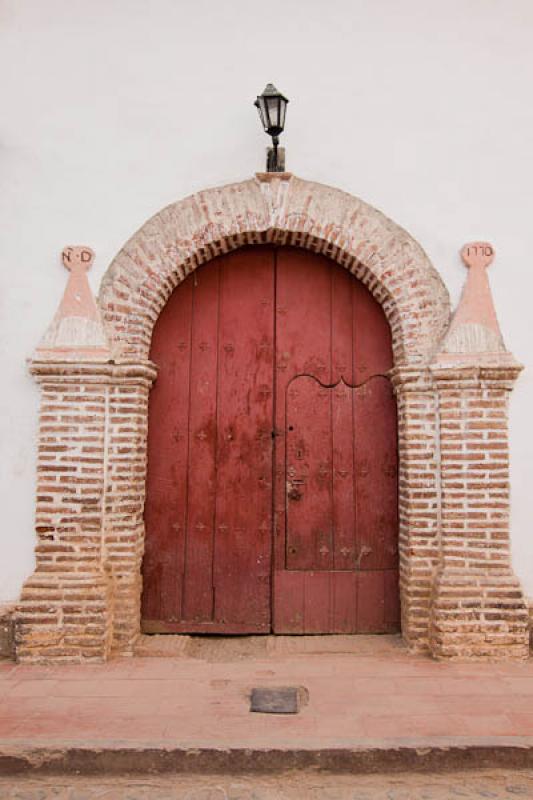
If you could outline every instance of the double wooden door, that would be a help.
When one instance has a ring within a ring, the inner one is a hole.
[[[255,246],[218,257],[192,274],[174,291],[155,325],[150,356],[160,370],[150,397],[142,629],[147,632],[262,633],[344,633],[393,631],[399,629],[396,405],[386,373],[392,365],[390,330],[381,308],[362,284],[328,258],[295,248]]]

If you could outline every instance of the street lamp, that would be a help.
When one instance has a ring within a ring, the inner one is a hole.
[[[260,119],[266,133],[272,137],[273,147],[268,149],[267,154],[267,172],[284,172],[285,168],[284,148],[278,153],[279,136],[284,130],[286,110],[289,101],[276,89],[274,85],[269,83],[266,87],[262,94],[258,96],[254,104],[258,109]]]

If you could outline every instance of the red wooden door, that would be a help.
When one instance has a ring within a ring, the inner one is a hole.
[[[247,249],[217,259],[196,272],[174,291],[156,323],[150,355],[160,371],[150,396],[143,607],[143,630],[166,632],[268,632],[271,628],[272,435],[273,393],[273,318],[274,274],[271,249]]]
[[[324,257],[291,248],[248,247],[218,258],[189,277],[171,296],[154,329],[151,357],[159,366],[159,375],[150,397],[143,607],[144,631],[252,633],[384,632],[398,629],[396,409],[389,381],[384,375],[392,364],[390,332],[382,310],[367,290],[343,269]]]
[[[385,375],[392,365],[391,335],[384,313],[367,289],[344,269],[319,256],[310,257],[305,251],[282,248],[277,252],[276,287],[276,431],[282,435],[276,437],[275,466],[275,565],[273,603],[273,629],[280,633],[341,633],[394,631],[399,628],[396,407],[390,383]]]

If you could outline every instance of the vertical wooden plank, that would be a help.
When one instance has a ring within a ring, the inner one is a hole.
[[[354,370],[354,384],[360,384],[373,375],[384,374],[393,366],[392,343],[391,331],[381,306],[373,297],[367,288],[359,281],[353,279],[353,321],[354,325],[353,344]]]
[[[331,389],[332,413],[332,481],[333,503],[334,555],[334,568],[339,569],[354,569],[356,561],[355,522],[354,513],[354,449],[355,439],[353,409],[353,389],[341,381],[337,386]]]
[[[398,535],[399,527],[398,504],[398,454],[397,431],[397,413],[396,402],[390,380],[375,378],[376,394],[374,408],[374,414],[380,418],[380,425],[375,438],[375,449],[376,490],[380,492],[380,503],[381,507],[379,521],[382,532],[382,551],[380,563],[383,569],[395,568],[398,564]]]
[[[355,565],[355,537],[353,464],[354,437],[352,392],[351,385],[353,381],[353,277],[344,269],[332,264],[331,268],[332,284],[332,383],[336,384],[332,390],[332,482],[333,504],[334,556],[334,569],[353,569]]]
[[[385,625],[391,630],[397,630],[400,626],[400,615],[399,573],[397,569],[392,569],[384,571],[384,617]]]
[[[304,623],[305,595],[304,587],[305,571],[295,571],[279,570],[274,573],[273,584],[273,630],[278,633],[291,634],[300,634],[305,632]]]
[[[155,326],[149,357],[158,365],[158,377],[150,394],[149,407],[147,487],[145,509],[146,541],[143,569],[142,617],[146,619],[179,619],[181,612],[181,585],[183,570],[183,551],[185,535],[187,499],[187,477],[191,315],[193,282],[188,278],[170,297]]]
[[[273,562],[274,574],[280,577],[273,582],[273,595],[272,604],[275,611],[273,620],[274,631],[285,632],[289,612],[285,613],[286,584],[281,572],[286,569],[287,542],[286,531],[287,505],[286,488],[286,441],[288,425],[287,420],[287,387],[293,373],[289,371],[290,354],[287,349],[285,327],[285,319],[287,311],[287,305],[290,299],[287,270],[280,258],[281,248],[275,248],[274,253],[275,286],[274,309],[274,414],[273,437],[274,444],[273,459],[274,463],[273,476]]]
[[[374,376],[354,391],[354,416],[357,435],[355,452],[357,543],[357,565],[360,570],[373,570],[395,567],[397,563],[397,471],[396,418],[390,380],[381,376]]]
[[[216,454],[217,440],[216,417],[218,334],[219,277],[220,265],[216,260],[208,267],[201,267],[194,276],[190,386],[188,484],[188,506],[183,589],[182,619],[197,622],[207,622],[213,619],[214,604],[213,589],[213,561],[216,485]]]
[[[324,571],[316,572],[307,570],[304,574],[304,632],[312,634],[327,633],[332,631],[332,589],[333,573]]]
[[[353,309],[354,299],[353,286],[355,279],[347,270],[331,262],[328,265],[332,287],[331,302],[331,375],[330,384],[336,384],[341,380],[350,385],[354,384],[353,363]],[[311,275],[314,265],[310,264]]]
[[[360,633],[377,633],[384,632],[385,626],[384,571],[361,571],[358,575],[357,621],[357,631]]]
[[[361,282],[353,281],[354,333],[354,373],[356,384],[364,383],[354,393],[355,461],[355,511],[357,538],[356,547],[358,568],[363,570],[395,567],[397,563],[398,518],[397,513],[397,451],[396,406],[390,381],[383,377],[393,365],[391,332],[382,309]]]
[[[332,573],[332,626],[330,630],[325,632],[344,634],[350,634],[357,632],[357,586],[358,576],[356,572],[352,571],[339,571]]]
[[[247,624],[250,631],[270,630],[272,495],[272,440],[258,439],[258,433],[272,426],[273,402],[273,329],[274,267],[271,249],[246,248],[220,260],[220,307],[218,361],[216,527],[214,571],[215,601],[215,619],[222,624]]]

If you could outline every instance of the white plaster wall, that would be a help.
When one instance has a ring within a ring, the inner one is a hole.
[[[531,516],[533,446],[532,257],[533,115],[533,2],[527,0],[146,0],[0,0],[1,158],[0,227],[0,339],[3,387],[0,395],[1,497],[0,556],[0,601],[15,599],[33,566],[34,465],[38,394],[24,364],[55,311],[67,277],[57,257],[64,244],[88,244],[98,254],[90,280],[95,291],[106,266],[127,238],[158,209],[199,189],[247,178],[263,168],[266,140],[251,102],[270,80],[291,98],[284,141],[290,171],[358,194],[411,232],[438,267],[456,304],[465,275],[457,253],[462,244],[477,237],[491,240],[498,251],[490,276],[507,346],[527,365],[512,398],[513,562],[527,592],[533,596],[533,550]]]

